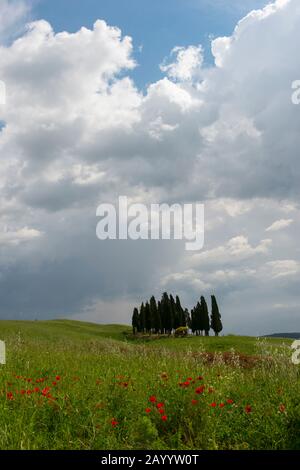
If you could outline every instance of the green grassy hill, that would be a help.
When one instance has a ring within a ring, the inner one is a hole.
[[[291,362],[291,341],[274,338],[260,339],[239,336],[170,338],[147,337],[133,340],[130,327],[122,325],[103,325],[63,320],[47,321],[0,321],[0,339],[6,342],[7,364],[0,366],[0,449],[276,449],[299,448],[300,409],[299,405],[300,387],[299,368]]]
[[[182,350],[189,349],[196,350],[200,348],[210,352],[227,351],[234,349],[239,352],[247,354],[255,354],[257,351],[257,338],[248,336],[238,336],[232,335],[216,337],[212,336],[208,337],[203,337],[189,336],[186,338],[178,338],[154,335],[134,338],[131,333],[131,327],[127,325],[111,324],[99,324],[62,319],[61,320],[39,321],[0,321],[0,339],[10,342],[14,340],[19,334],[27,344],[43,342],[52,343],[53,346],[67,342],[71,346],[89,341],[97,341],[100,343],[106,340],[113,340],[125,342],[128,344],[144,344],[150,347],[159,348],[167,348],[173,350]],[[290,344],[293,340],[287,339],[270,337],[265,340],[269,347],[276,347],[282,344]]]

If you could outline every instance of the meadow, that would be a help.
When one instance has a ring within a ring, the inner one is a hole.
[[[129,327],[118,325],[100,325],[64,320],[31,322],[0,321],[0,339],[6,342],[8,364],[0,366],[0,449],[135,449],[180,449],[184,450],[201,449],[221,450],[228,449],[300,449],[300,368],[291,362],[291,341],[279,339],[259,339],[241,336],[169,338],[132,338]]]

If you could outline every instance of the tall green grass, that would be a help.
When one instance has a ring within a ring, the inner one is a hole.
[[[130,328],[120,325],[99,325],[61,320],[45,322],[0,322],[0,338],[6,341],[8,363],[0,368],[0,449],[300,449],[300,386],[299,367],[291,363],[290,341],[260,339],[240,337],[159,339],[148,341],[127,341]],[[256,362],[245,368],[238,352],[256,356]],[[208,363],[204,351],[217,352]],[[231,351],[229,362],[225,360],[224,351]]]

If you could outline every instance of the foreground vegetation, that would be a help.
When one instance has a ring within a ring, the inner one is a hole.
[[[103,326],[69,321],[46,322],[0,322],[0,338],[6,341],[8,363],[0,368],[0,449],[300,449],[300,382],[299,367],[291,363],[290,341],[277,339],[259,340],[243,337],[207,337],[147,339],[130,340],[130,328],[114,325]]]

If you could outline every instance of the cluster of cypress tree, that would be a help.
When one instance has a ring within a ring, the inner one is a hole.
[[[157,302],[153,295],[149,301],[141,304],[140,308],[134,308],[133,312],[132,321],[133,333],[143,333],[152,334],[150,333],[170,334],[179,327],[188,327],[197,335],[204,335],[208,336],[211,327],[217,337],[219,333],[223,328],[221,318],[215,295],[211,296],[212,309],[210,319],[209,316],[207,304],[203,295],[200,300],[190,313],[187,308],[182,308],[179,296],[174,297],[166,292],[164,292],[160,301]]]

